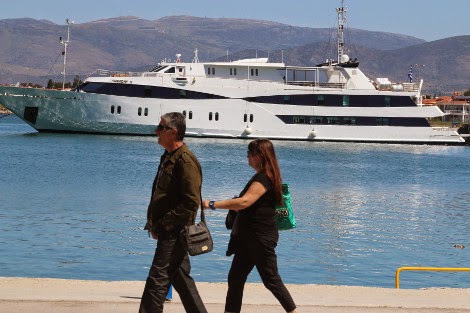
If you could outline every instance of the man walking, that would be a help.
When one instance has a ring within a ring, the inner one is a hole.
[[[171,284],[178,293],[186,312],[191,313],[207,313],[194,281],[190,275],[190,263],[189,256],[180,239],[180,232],[185,226],[194,224],[201,201],[200,196],[202,177],[201,167],[196,157],[187,147],[183,141],[186,129],[185,115],[177,112],[171,112],[163,115],[156,129],[159,144],[166,149],[160,160],[160,164],[153,185],[151,198],[147,213],[147,223],[145,228],[154,239],[158,240],[154,257],[145,286],[140,306],[139,313],[162,313],[165,299]]]

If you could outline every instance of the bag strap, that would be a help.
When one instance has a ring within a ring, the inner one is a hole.
[[[203,176],[201,167],[197,159],[191,154],[190,153],[184,152],[184,154],[187,154],[195,164],[198,168],[200,173],[201,178],[200,193],[200,203],[201,215],[200,213],[201,221],[205,223],[206,223],[205,219],[205,215],[203,207],[202,196],[202,186]],[[196,212],[196,217],[197,215],[197,210]]]

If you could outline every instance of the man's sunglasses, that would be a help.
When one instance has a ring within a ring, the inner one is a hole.
[[[159,124],[158,124],[156,128],[157,131],[161,131],[165,129],[174,129],[171,127],[167,126]]]

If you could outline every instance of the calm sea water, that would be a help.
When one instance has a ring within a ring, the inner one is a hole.
[[[281,275],[286,283],[375,286],[393,288],[396,269],[403,266],[470,267],[470,147],[291,142],[275,141],[284,181],[290,183],[298,229],[282,232],[277,250]],[[0,119],[0,276],[41,277],[110,280],[145,280],[154,253],[155,243],[143,229],[151,185],[162,149],[154,138],[58,134],[39,134],[13,115]],[[253,173],[247,164],[246,149],[248,141],[239,140],[189,139],[185,141],[200,159],[204,174],[203,197],[214,199],[232,197],[240,191]],[[218,210],[206,213],[215,243],[213,253],[192,258],[192,273],[197,281],[225,282],[231,259],[225,255],[229,233],[224,227],[225,212]],[[413,288],[445,286],[470,288],[470,272],[402,272],[401,288]],[[260,280],[255,270],[248,280],[256,282]],[[463,249],[453,245],[464,245]]]

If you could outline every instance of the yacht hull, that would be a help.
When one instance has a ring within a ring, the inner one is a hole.
[[[289,106],[251,102],[241,99],[168,99],[140,98],[76,92],[13,87],[0,87],[0,103],[10,110],[39,132],[58,132],[126,135],[154,135],[156,126],[162,114],[174,111],[191,113],[193,117],[187,119],[187,137],[234,138],[266,138],[284,140],[333,141],[425,144],[463,144],[464,140],[454,131],[445,129],[437,130],[430,127],[365,126],[347,125],[288,124],[282,120],[282,116],[292,114],[306,114],[314,110],[321,115],[323,107]],[[374,108],[363,114],[378,115],[396,114],[392,108]],[[336,115],[347,115],[356,114],[361,108],[336,108]],[[415,115],[431,115],[434,108],[414,107]],[[255,120],[241,118],[241,116],[256,116]],[[207,117],[214,113],[212,119]]]

